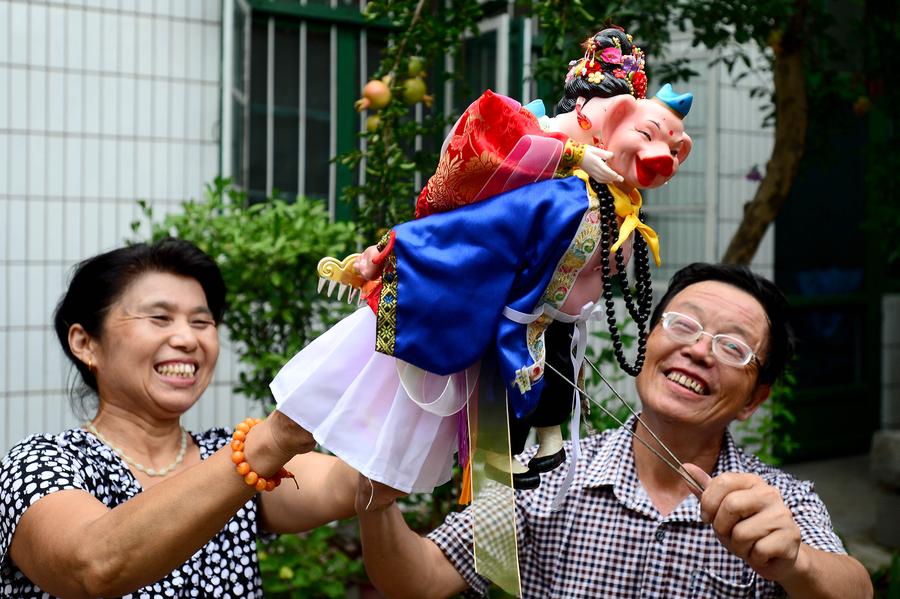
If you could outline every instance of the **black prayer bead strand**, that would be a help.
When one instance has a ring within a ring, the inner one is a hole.
[[[644,363],[648,333],[646,327],[649,316],[649,307],[652,300],[652,290],[650,283],[649,262],[647,258],[646,242],[642,238],[634,243],[640,244],[636,250],[637,254],[642,254],[643,264],[636,264],[636,279],[640,279],[640,287],[636,286],[636,307],[631,299],[621,248],[616,252],[617,268],[622,275],[620,281],[629,311],[638,326],[638,352],[634,366],[627,361],[618,328],[613,297],[611,269],[609,263],[611,242],[612,236],[618,234],[614,201],[611,194],[605,185],[600,185],[592,180],[591,185],[600,200],[600,236],[601,270],[603,276],[602,291],[608,328],[613,347],[613,351],[620,366],[625,372],[634,377],[638,375]]]
[[[623,251],[621,247],[615,253],[615,258],[617,269],[616,275],[626,308],[633,319],[639,326],[642,321],[639,310],[640,302],[636,305],[628,282]],[[597,185],[593,188],[598,194],[602,207],[601,214],[601,221],[605,219],[610,233],[609,239],[618,238],[619,228],[615,211],[615,204],[611,193],[606,186]],[[638,244],[645,240],[636,234],[634,244]],[[636,292],[640,289],[636,284]]]
[[[640,373],[645,359],[647,339],[649,335],[648,324],[651,312],[652,302],[652,286],[649,265],[649,254],[647,241],[639,234],[635,234],[633,252],[635,276],[635,290],[638,307],[638,316],[635,320],[638,328],[637,345],[637,355],[634,368]],[[642,210],[639,214],[639,220],[643,221],[643,213]]]
[[[632,369],[625,358],[623,350],[623,344],[620,337],[615,312],[615,305],[613,297],[611,269],[609,263],[611,240],[612,232],[609,219],[605,218],[608,208],[602,196],[600,196],[600,238],[602,285],[603,289],[602,296],[604,300],[607,325],[614,353],[621,368],[630,374]]]
[[[631,291],[628,281],[622,246],[615,252],[615,258],[617,269],[617,273],[616,277],[623,296],[623,300],[629,313],[638,325],[641,321],[639,310],[639,303],[636,303]],[[610,194],[609,201],[612,206],[609,217],[610,229],[614,237],[618,238],[619,230],[614,205]],[[635,243],[640,243],[636,240],[643,239],[639,235],[635,235]]]
[[[635,285],[638,297],[639,309],[643,321],[649,320],[652,306],[652,284],[649,266],[649,256],[648,245],[646,241],[642,236],[637,235],[634,249],[635,275],[636,280]],[[639,213],[639,220],[644,221],[644,214],[642,210]]]
[[[652,290],[646,241],[640,235],[636,235],[633,248],[633,258],[635,277],[635,283],[636,311],[631,313],[640,330],[644,327],[649,319],[652,302]],[[627,278],[621,277],[620,283],[627,286]]]

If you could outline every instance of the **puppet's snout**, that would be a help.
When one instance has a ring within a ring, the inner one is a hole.
[[[648,186],[652,185],[657,177],[661,177],[667,179],[673,175],[675,171],[676,165],[675,159],[668,152],[667,145],[664,153],[655,150],[642,153],[637,157],[637,169],[639,181],[642,186]]]

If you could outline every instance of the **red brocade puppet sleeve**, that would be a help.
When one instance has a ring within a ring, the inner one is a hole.
[[[416,207],[416,218],[450,210],[485,199],[528,184],[553,177],[562,158],[565,145],[569,138],[562,134],[543,132],[535,115],[514,100],[488,90],[471,105],[459,119],[447,141],[435,173],[429,180],[419,196]]]

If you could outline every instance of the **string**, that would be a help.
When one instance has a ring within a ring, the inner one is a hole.
[[[564,381],[573,387],[589,399],[620,426],[629,433],[632,437],[643,445],[664,463],[685,480],[689,487],[701,493],[705,490],[684,468],[680,463],[676,466],[632,430],[626,426],[618,417],[606,408],[603,404],[579,387],[554,367],[551,363],[547,362],[545,366],[554,372]]]

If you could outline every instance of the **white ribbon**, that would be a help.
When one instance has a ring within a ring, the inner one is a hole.
[[[543,304],[530,313],[524,313],[506,306],[503,311],[503,315],[512,321],[522,324],[530,324],[545,314],[558,321],[568,323],[575,323],[570,349],[573,371],[572,381],[577,383],[579,372],[585,356],[588,337],[587,330],[588,321],[601,318],[603,314],[602,306],[598,305],[593,302],[589,302],[581,308],[579,315],[567,314],[547,304]],[[551,506],[551,510],[558,511],[574,477],[576,464],[579,456],[580,434],[580,393],[576,387],[573,391],[573,402],[572,417],[570,423],[570,432],[572,444],[572,453],[569,469],[560,489]]]
[[[464,371],[442,376],[424,370],[400,359],[396,359],[396,366],[401,384],[408,397],[422,409],[427,412],[443,417],[450,416],[460,411],[466,404],[475,388],[480,368],[480,362],[475,363]]]

